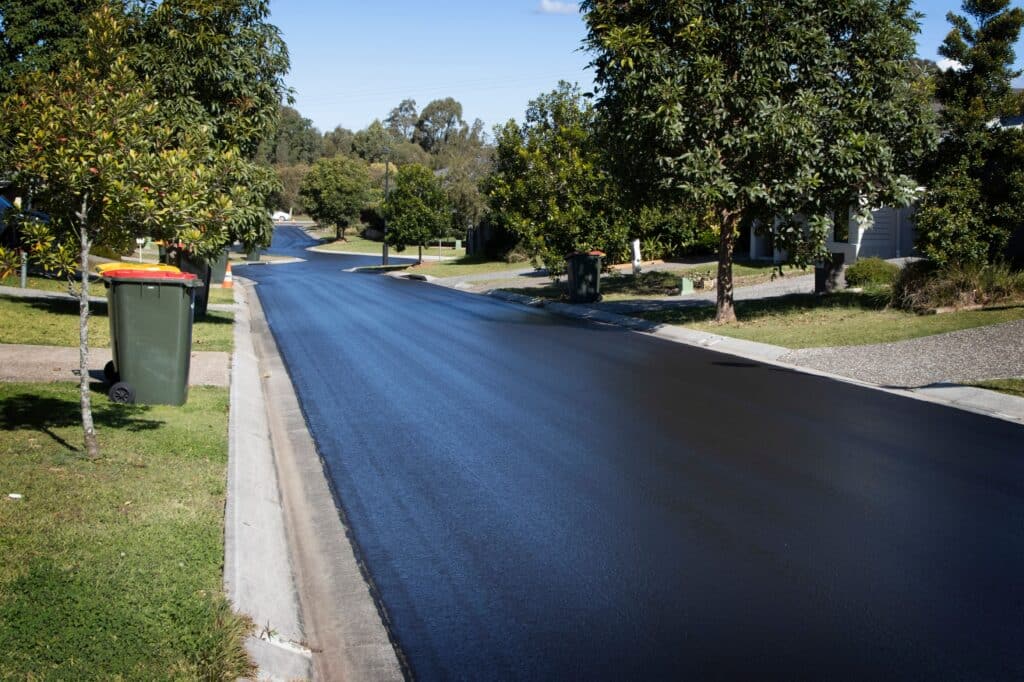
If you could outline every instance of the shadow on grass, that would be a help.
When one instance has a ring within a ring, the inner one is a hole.
[[[233,313],[217,311],[208,311],[203,317],[199,317],[194,320],[194,324],[207,324],[219,326],[224,325],[232,325],[234,322],[234,318]]]
[[[875,294],[842,291],[826,295],[806,294],[795,294],[754,300],[736,301],[735,306],[737,318],[741,321],[750,321],[765,317],[790,315],[808,311],[826,309],[843,309],[884,310],[888,305],[888,295],[883,293]],[[645,319],[668,324],[686,324],[709,323],[714,320],[716,312],[715,306],[690,306],[680,307],[668,302],[663,309],[644,311],[636,314]]]
[[[28,300],[30,307],[46,313],[78,317],[80,312],[79,307],[79,303],[77,300],[60,298],[33,298]],[[100,316],[105,317],[107,314],[107,304],[104,300],[103,302],[90,302],[90,312],[91,316]]]
[[[74,451],[79,449],[61,438],[53,429],[72,427],[81,424],[80,404],[77,400],[61,399],[29,393],[20,393],[0,400],[0,431],[33,430],[46,435],[67,449]],[[163,421],[141,418],[151,407],[142,405],[119,405],[98,401],[93,403],[93,418],[96,426],[138,432],[158,429]],[[94,383],[90,385],[94,395],[105,392],[104,384]]]

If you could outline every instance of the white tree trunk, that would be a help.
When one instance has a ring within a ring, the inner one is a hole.
[[[91,407],[90,378],[88,368],[89,349],[88,344],[88,325],[90,313],[89,302],[89,289],[88,260],[91,244],[87,227],[88,198],[84,198],[82,204],[81,214],[79,216],[81,286],[79,296],[80,317],[79,321],[80,343],[80,402],[84,441],[88,458],[93,459],[98,458],[100,453],[94,425]]]

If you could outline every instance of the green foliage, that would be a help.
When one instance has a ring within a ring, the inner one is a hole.
[[[367,128],[355,133],[353,141],[353,149],[358,156],[368,162],[382,162],[387,158],[389,151],[396,141],[379,120],[374,120]]]
[[[324,134],[322,144],[323,152],[323,156],[329,158],[339,155],[349,156],[355,152],[353,147],[355,134],[351,130],[338,126],[335,129]]]
[[[340,156],[339,157],[320,159],[313,165],[302,181],[300,187],[300,194],[309,213],[317,222],[334,225],[338,232],[338,238],[342,238],[346,227],[358,221],[360,212],[372,203],[371,181],[367,166],[362,160]]]
[[[565,271],[565,255],[575,251],[599,249],[607,253],[609,262],[623,260],[628,248],[626,228],[618,210],[619,202],[615,185],[604,169],[594,132],[595,112],[576,86],[561,82],[557,89],[532,101],[526,113],[526,121],[521,127],[511,120],[496,130],[496,147],[493,171],[482,185],[495,221],[520,237],[532,258],[543,263],[552,277]]]
[[[917,261],[904,267],[897,278],[893,288],[892,301],[896,307],[917,311],[927,311],[938,307],[982,305],[1024,301],[1024,273],[1014,271],[1003,263],[989,264],[968,263],[940,266],[928,261]]]
[[[845,279],[848,286],[865,286],[892,285],[898,276],[901,268],[893,263],[888,262],[880,258],[873,257],[861,259],[845,269]]]
[[[396,107],[392,110],[384,121],[390,133],[397,139],[412,142],[414,133],[416,129],[416,124],[419,119],[417,111],[416,101],[412,99],[405,99]]]
[[[1000,128],[999,119],[1022,113],[1024,104],[1011,87],[1011,80],[1021,73],[1011,68],[1015,58],[1013,48],[1024,24],[1024,9],[1010,8],[1008,0],[994,0],[984,3],[970,2],[963,5],[967,16],[948,14],[953,29],[940,48],[940,54],[960,62],[964,68],[947,70],[936,75],[936,97],[942,105],[941,121],[945,133],[938,149],[925,168],[928,190],[915,217],[920,250],[941,265],[967,266],[991,263],[1001,258],[1012,233],[1024,224],[1024,135],[1018,130]]]
[[[449,96],[443,99],[430,102],[422,111],[416,123],[413,138],[425,151],[435,153],[455,135],[466,128],[466,124],[462,117],[463,110],[461,104]]]
[[[85,38],[83,18],[103,4],[103,0],[0,0],[0,99],[14,89],[16,79],[24,74],[53,71],[66,62],[81,56],[80,51]]]
[[[292,165],[300,163],[311,164],[323,155],[324,147],[324,139],[309,119],[303,117],[293,107],[281,106],[276,131],[273,137],[266,138],[260,146],[259,160],[272,165]]]
[[[211,126],[216,140],[239,149],[245,159],[253,158],[260,144],[272,135],[278,122],[280,102],[287,93],[283,79],[289,68],[287,48],[277,28],[268,22],[270,0],[140,0],[132,5],[132,16],[137,23],[131,36],[133,66],[151,83],[162,104],[162,112],[169,123],[184,131],[201,124]]]
[[[151,89],[133,73],[120,46],[122,25],[114,14],[105,10],[92,18],[86,62],[71,62],[58,73],[27,76],[18,81],[18,90],[2,103],[0,136],[10,142],[0,152],[0,165],[11,170],[22,185],[33,188],[53,219],[47,247],[57,247],[85,230],[85,239],[121,251],[131,250],[135,236],[146,235],[183,242],[200,253],[212,244],[223,245],[228,222],[238,216],[222,181],[234,168],[235,154],[214,155],[207,130],[196,126],[178,134],[165,125]]]
[[[641,239],[641,251],[644,259],[658,259],[697,254],[713,253],[718,243],[718,232],[712,216],[685,206],[670,207],[654,205],[641,207],[635,211],[633,230],[635,236]]]
[[[921,252],[939,265],[956,264],[980,264],[988,262],[999,253],[1008,240],[1008,231],[995,222],[980,180],[973,175],[970,160],[962,157],[955,166],[946,169],[946,173],[934,178],[914,217],[917,234],[917,245]]]
[[[407,245],[425,245],[446,235],[450,222],[451,208],[440,182],[429,168],[415,163],[399,168],[395,178],[395,187],[391,191],[385,204],[385,213],[388,223],[386,242],[400,251]]]
[[[311,169],[310,165],[302,163],[287,165],[280,165],[273,167],[280,185],[280,189],[271,195],[271,205],[278,209],[300,213],[306,213],[306,208],[300,193],[302,183]]]
[[[645,197],[653,192],[670,201],[711,209],[720,227],[720,284],[728,285],[731,256],[738,226],[800,214],[808,218],[803,226],[788,225],[775,238],[801,265],[823,254],[834,206],[864,200],[870,205],[907,203],[915,183],[907,176],[934,140],[926,89],[911,61],[916,48],[913,36],[918,28],[908,0],[881,3],[852,0],[812,4],[799,0],[759,0],[742,4],[705,0],[683,3],[625,3],[614,0],[583,0],[588,32],[586,43],[594,55],[600,109],[615,172],[633,196]],[[719,286],[719,315],[723,320],[732,319],[731,286]]]

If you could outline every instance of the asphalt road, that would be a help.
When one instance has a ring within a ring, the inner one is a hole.
[[[297,229],[279,229],[274,249],[309,259],[303,264],[248,267],[292,377],[352,533],[413,677],[430,679],[1024,679],[1024,427],[602,326],[563,320],[539,311],[417,282],[341,270],[377,259],[302,253],[306,239]]]

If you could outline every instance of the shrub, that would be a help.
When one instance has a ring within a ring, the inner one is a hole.
[[[922,311],[940,307],[953,306],[957,307],[980,304],[987,305],[1012,301],[1024,301],[1024,272],[1015,272],[1005,264],[983,265],[953,265],[939,267],[929,261],[918,261],[903,268],[893,285],[892,302],[894,306],[906,309]]]
[[[899,266],[876,257],[860,259],[845,270],[845,278],[848,286],[893,285],[900,271]]]

